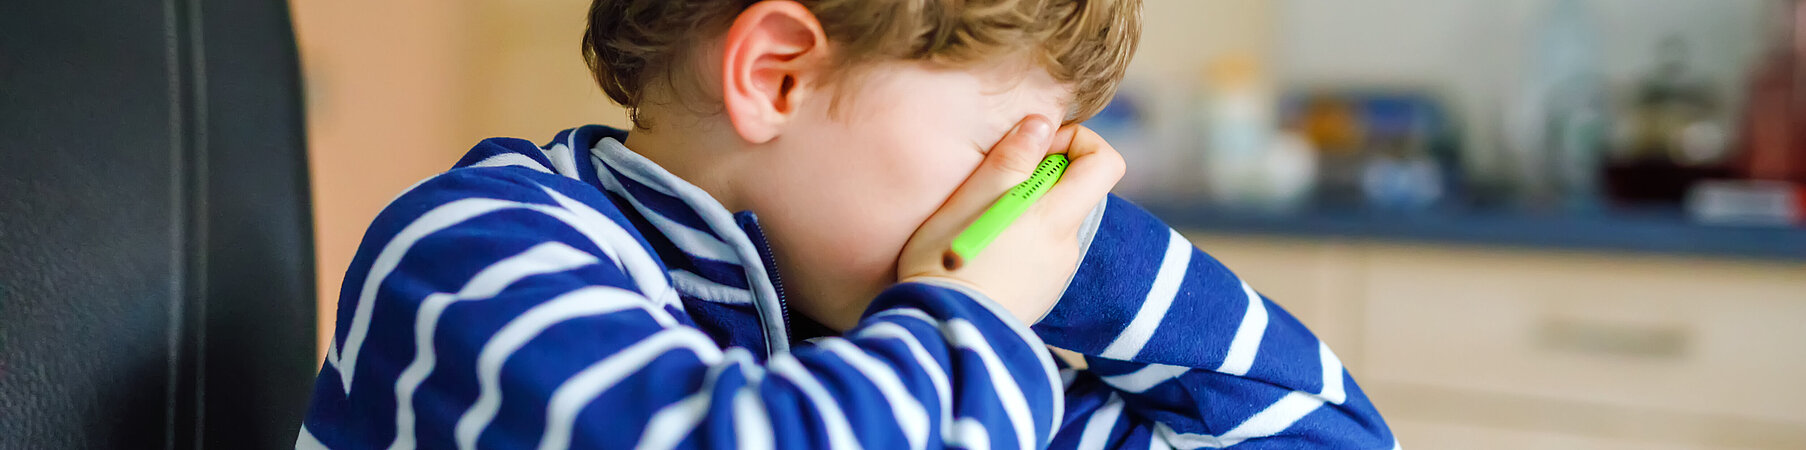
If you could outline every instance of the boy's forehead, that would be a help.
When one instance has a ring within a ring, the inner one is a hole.
[[[1002,135],[1031,114],[1044,115],[1058,124],[1063,121],[1074,98],[1070,87],[1057,82],[1043,70],[1036,68],[1029,71],[1017,73],[1007,79],[994,77],[987,79],[984,101],[986,107],[983,112],[988,127]]]
[[[972,145],[982,153],[987,152],[1029,115],[1043,115],[1059,126],[1068,115],[1067,110],[1072,100],[1072,94],[1067,87],[1051,83],[1051,77],[1047,83],[1028,82],[1014,83],[1001,89],[988,89],[982,95],[982,106],[976,113],[982,125],[974,132]]]

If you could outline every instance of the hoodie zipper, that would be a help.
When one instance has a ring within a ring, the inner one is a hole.
[[[768,241],[757,223],[757,217],[747,212],[740,220],[743,231],[754,241],[767,276],[771,282],[780,310],[784,333],[784,342],[792,342],[792,336],[791,313],[787,303],[784,286],[779,272],[775,263],[775,258]]]

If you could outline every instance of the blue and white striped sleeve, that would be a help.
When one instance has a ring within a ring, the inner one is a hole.
[[[1266,299],[1223,266],[1152,215],[1121,198],[1110,196],[1080,268],[1061,301],[1034,329],[1051,345],[1086,355],[1088,370],[1067,374],[1069,411],[1065,426],[1054,442],[1056,449],[1130,445],[1141,448],[1150,436],[1176,448],[1341,448],[1392,449],[1398,445],[1386,424],[1329,347],[1281,307]]]
[[[395,201],[375,220],[346,277],[335,336],[297,442],[297,448],[914,448],[1039,449],[1052,439],[1064,402],[1059,379],[1039,337],[988,300],[950,285],[902,283],[880,294],[859,326],[842,338],[825,338],[761,362],[745,349],[726,349],[696,328],[675,300],[663,269],[628,223],[597,190],[572,180],[515,166],[458,169],[427,181]]]

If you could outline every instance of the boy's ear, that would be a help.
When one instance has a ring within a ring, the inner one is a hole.
[[[749,143],[762,144],[776,138],[794,113],[799,102],[814,86],[827,58],[826,36],[818,20],[806,7],[793,1],[764,1],[755,3],[740,14],[725,35],[722,57],[722,94],[725,112],[737,133]]]

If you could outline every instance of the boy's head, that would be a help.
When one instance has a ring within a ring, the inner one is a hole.
[[[626,145],[714,195],[727,207],[759,212],[797,308],[820,321],[833,308],[858,308],[894,279],[896,257],[915,229],[963,182],[993,145],[1027,116],[1040,115],[1058,123],[1077,123],[1100,111],[1113,95],[1140,38],[1139,0],[594,0],[582,48],[596,79],[610,98],[627,108],[635,127]]]
[[[1076,122],[1100,111],[1113,95],[1135,49],[1140,29],[1140,0],[796,0],[811,15],[833,51],[821,61],[832,79],[850,78],[873,62],[922,62],[954,70],[999,63],[1026,63],[1046,71],[1053,80],[1069,88],[1069,109],[1055,119]],[[708,61],[699,61],[747,9],[760,0],[595,0],[592,5],[582,50],[595,78],[610,98],[628,109],[636,127],[648,125],[642,109],[651,90],[672,90],[666,94],[685,95],[708,87],[675,83],[706,80],[694,71],[711,68]]]

